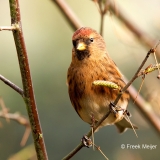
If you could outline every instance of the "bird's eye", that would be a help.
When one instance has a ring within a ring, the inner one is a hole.
[[[90,42],[93,42],[94,40],[94,38],[90,38]]]

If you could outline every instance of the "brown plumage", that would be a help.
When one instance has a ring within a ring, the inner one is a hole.
[[[91,124],[94,116],[95,121],[99,121],[102,117],[109,109],[109,103],[115,100],[119,91],[117,90],[102,86],[96,86],[91,83],[96,80],[104,80],[116,83],[118,85],[122,88],[126,85],[122,79],[122,75],[119,70],[115,64],[109,56],[106,50],[106,46],[104,40],[101,35],[94,30],[86,27],[82,27],[76,31],[73,35],[72,40],[73,44],[72,55],[72,61],[68,70],[67,80],[68,82],[68,89],[71,102],[76,111],[81,118],[87,123]],[[109,116],[101,125],[100,127],[107,125],[116,124],[120,132],[122,132],[127,128],[131,128],[130,124],[124,117],[122,109],[120,112],[119,110],[117,118],[112,112]],[[117,105],[121,107],[124,110],[126,110],[128,104],[129,96],[128,92],[125,92],[122,96]]]

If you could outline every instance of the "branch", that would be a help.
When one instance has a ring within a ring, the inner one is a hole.
[[[22,125],[24,125],[26,129],[22,139],[21,142],[21,146],[24,146],[25,145],[28,138],[31,130],[30,128],[30,124],[27,118],[23,116],[18,113],[11,113],[7,112],[9,111],[8,107],[7,109],[2,98],[0,96],[0,105],[2,109],[0,112],[0,116],[1,118],[5,118],[7,121],[12,120],[16,121],[17,122]]]
[[[101,1],[97,0],[93,0],[98,8],[98,10],[100,14],[100,33],[103,37],[103,35],[104,29],[103,31],[104,25],[104,18],[109,8],[110,2],[109,0]]]
[[[152,72],[156,70],[158,70],[159,71],[160,68],[160,63],[157,63],[157,64],[153,65],[152,64],[148,66],[148,67],[140,72],[139,72],[138,77],[142,76]],[[158,79],[160,78],[157,76]],[[159,74],[158,74],[159,75]]]
[[[15,121],[19,123],[20,124],[21,124],[25,126],[30,126],[29,123],[29,121],[24,117],[18,113],[5,113],[2,111],[0,111],[0,116],[1,118],[10,119]]]
[[[114,104],[116,105],[118,102],[121,96],[133,82],[139,75],[139,73],[142,68],[146,62],[150,55],[150,54],[155,52],[156,50],[156,48],[151,48],[153,49],[150,49],[145,58],[141,64],[137,71],[133,77],[126,85],[121,91],[120,93],[116,99]],[[156,47],[158,46],[157,44]]]
[[[19,1],[17,0],[9,0],[10,8],[11,19],[11,23],[12,25],[17,24],[19,27],[19,29],[15,31],[13,31],[13,34],[17,51],[17,55],[18,57],[21,74],[23,86],[24,95],[24,99],[27,109],[30,122],[31,126],[32,133],[34,141],[37,157],[40,160],[46,160],[48,159],[44,142],[44,139],[42,135],[43,135],[39,119],[34,94],[31,77],[28,59],[25,43],[23,35],[22,27],[21,23],[21,19]]]
[[[112,3],[112,0],[109,7],[110,9],[119,20],[126,25],[127,28],[132,32],[133,32],[137,39],[148,48],[152,48],[156,42],[157,41],[152,38],[146,33],[144,33],[144,32],[141,28],[136,26],[134,22],[132,21],[125,15],[128,15],[124,13],[124,9],[123,11],[119,5],[118,6],[118,11],[116,11],[114,3]],[[160,49],[157,50],[157,55],[159,58],[160,60]]]
[[[152,126],[158,135],[159,137],[160,135],[160,120],[157,115],[153,112],[152,107],[149,103],[145,101],[141,95],[138,95],[137,100],[136,98],[135,104],[139,107],[137,107],[145,118],[150,124],[150,126]],[[131,97],[134,101],[135,98],[135,95],[137,95],[137,92],[133,86],[132,85],[129,88],[129,92]]]
[[[14,24],[10,26],[0,26],[0,31],[6,30],[9,31],[18,30],[19,28],[20,27],[16,24]]]
[[[103,6],[104,4],[103,3],[105,2],[101,1],[97,1],[99,2],[94,2],[98,4],[100,12],[100,33],[103,37],[103,29],[104,27],[103,28],[104,24],[104,17],[106,13],[105,11],[104,13]]]
[[[62,14],[63,12],[63,15],[66,19],[72,28],[74,30],[75,30],[83,26],[77,17],[67,4],[64,0],[52,0],[58,7],[60,10]]]
[[[0,76],[0,80],[1,80],[6,84],[16,91],[17,92],[23,97],[24,95],[23,94],[23,90],[10,81],[1,75]]]
[[[23,116],[18,113],[5,113],[2,111],[0,111],[0,117],[3,118],[7,119],[8,120],[13,120],[20,124],[25,126],[26,128],[26,130],[23,137],[21,142],[21,146],[24,146],[25,145],[30,133],[30,124],[28,120],[29,119],[27,119]]]

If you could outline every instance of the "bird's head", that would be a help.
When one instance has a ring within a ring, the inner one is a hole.
[[[88,58],[92,56],[96,57],[95,58],[106,52],[106,49],[104,40],[100,34],[99,34],[94,30],[90,28],[86,27],[83,27],[75,31],[72,38],[73,48],[73,54],[76,54],[72,56],[76,56],[79,61],[80,59],[80,61],[86,58]]]

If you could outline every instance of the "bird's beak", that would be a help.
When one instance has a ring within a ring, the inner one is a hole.
[[[86,49],[86,44],[83,42],[79,42],[77,45],[76,49],[80,51],[82,51]]]

